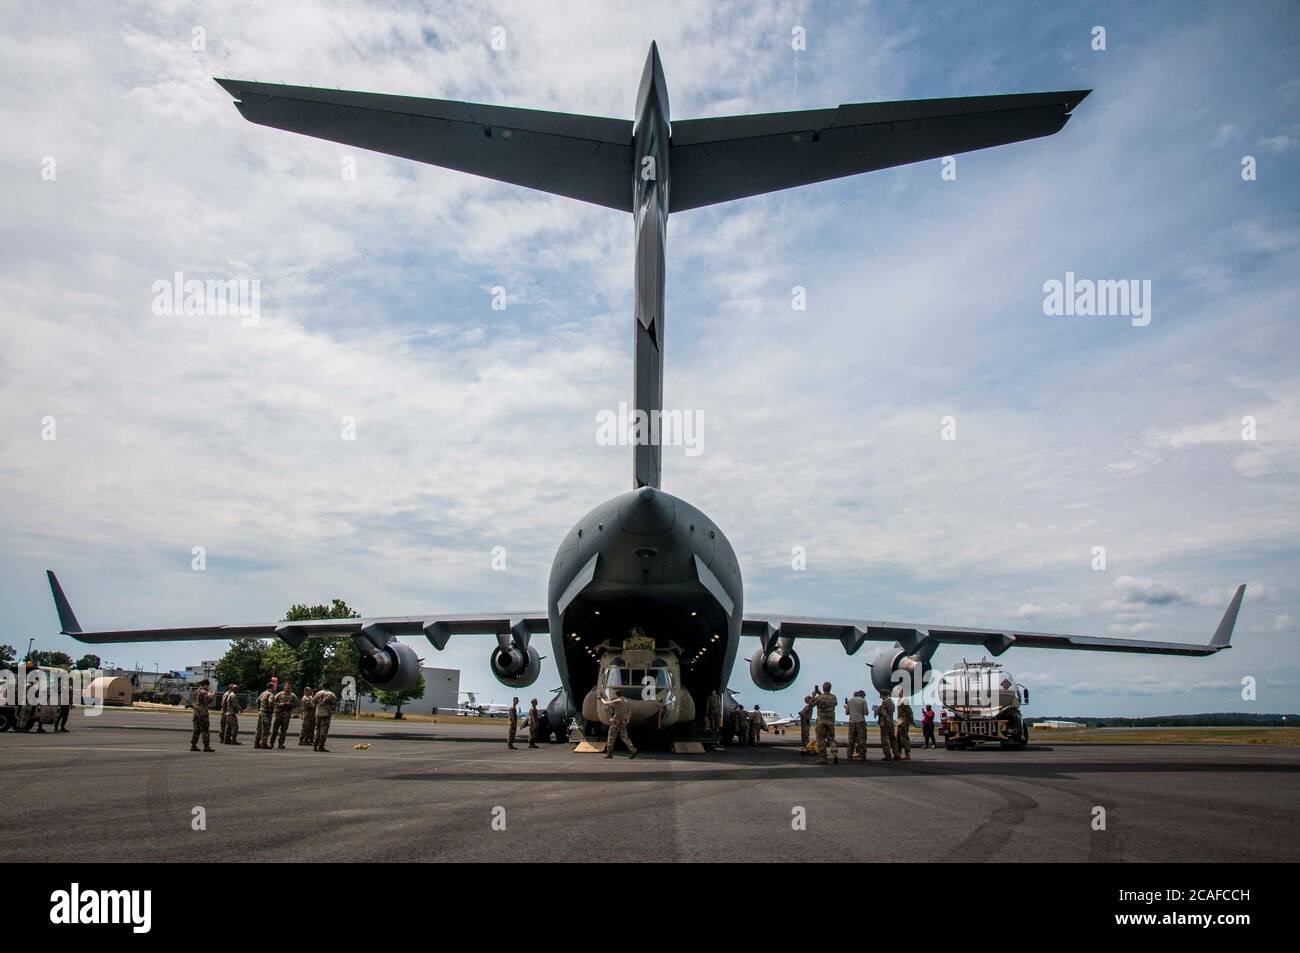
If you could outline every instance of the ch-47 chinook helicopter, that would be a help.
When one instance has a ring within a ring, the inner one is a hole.
[[[414,683],[421,666],[414,650],[397,637],[423,635],[440,651],[451,636],[491,636],[490,669],[505,686],[523,688],[538,679],[541,659],[532,637],[548,634],[562,685],[547,713],[553,718],[581,715],[596,733],[608,717],[598,698],[616,686],[633,702],[633,734],[703,738],[696,718],[708,693],[723,694],[744,635],[758,640],[748,665],[755,684],[776,691],[795,683],[800,671],[795,639],[836,639],[851,656],[867,641],[885,642],[870,664],[874,687],[894,690],[903,676],[923,677],[939,644],[979,645],[995,656],[1013,647],[1208,656],[1227,648],[1245,588],[1239,587],[1208,644],[1157,642],[1022,631],[745,613],[739,561],[724,533],[703,511],[661,489],[661,448],[656,428],[639,428],[633,445],[633,489],[596,506],[566,533],[553,560],[546,609],[105,631],[83,631],[52,572],[50,582],[63,633],[88,643],[278,637],[295,646],[307,638],[351,636],[358,646],[361,672],[372,685],[394,689]],[[1088,90],[853,104],[824,109],[671,122],[667,87],[657,48],[652,43],[641,76],[632,121],[461,102],[219,79],[244,117],[254,123],[419,161],[584,201],[634,216],[634,413],[643,422],[662,412],[666,227],[669,214],[820,181],[1051,135],[1062,129]]]

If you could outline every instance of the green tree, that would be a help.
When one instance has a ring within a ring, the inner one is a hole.
[[[373,688],[359,678],[357,649],[351,637],[320,639],[305,639],[296,649],[281,640],[234,640],[214,669],[214,677],[218,685],[226,685],[233,681],[245,689],[256,693],[275,676],[282,682],[289,679],[298,690],[308,685],[319,687],[329,684],[337,688],[345,676],[356,677],[359,694],[373,695]],[[284,621],[289,622],[325,619],[359,618],[359,614],[342,599],[333,599],[330,603],[313,605],[295,604],[286,613]]]
[[[83,670],[100,669],[102,666],[101,658],[97,655],[93,654],[86,654],[74,664],[77,670]]]
[[[299,676],[301,668],[297,650],[279,639],[270,643],[262,657],[258,685],[267,684],[274,677],[278,677],[280,683],[290,680],[296,687],[301,685]]]
[[[224,686],[234,682],[244,690],[256,693],[264,682],[260,682],[263,659],[268,649],[267,643],[261,640],[240,639],[232,641],[227,651],[214,667],[214,678],[218,686]]]
[[[373,696],[384,708],[396,708],[395,719],[402,719],[401,707],[404,703],[422,698],[425,691],[425,679],[421,672],[415,684],[404,690],[395,692],[380,690],[373,691]]]
[[[72,669],[73,661],[69,654],[59,651],[33,651],[31,658],[35,665],[46,667]]]
[[[11,662],[15,660],[16,656],[16,650],[14,646],[6,644],[0,644],[0,662]]]
[[[300,686],[311,685],[316,688],[328,685],[337,688],[344,677],[350,676],[356,679],[359,694],[373,697],[374,689],[359,676],[358,654],[354,641],[349,637],[329,639],[305,639],[296,651],[299,663]],[[361,616],[343,600],[336,598],[328,605],[320,604],[314,605],[296,604],[290,607],[284,619],[288,622],[327,619],[353,619]]]

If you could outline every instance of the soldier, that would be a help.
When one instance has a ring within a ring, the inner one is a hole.
[[[747,713],[743,706],[737,705],[733,712],[733,729],[736,736],[736,743],[740,746],[745,746],[748,742],[749,721]]]
[[[315,721],[315,707],[313,699],[314,691],[311,686],[305,686],[302,698],[302,723],[298,740],[300,746],[310,745],[314,744]]]
[[[519,698],[513,696],[508,716],[509,717],[508,736],[508,749],[513,750],[517,750],[515,743],[517,733],[519,717],[518,708]]]
[[[894,732],[894,706],[888,692],[880,691],[881,703],[874,708],[877,719],[881,747],[883,752],[881,760],[888,761],[895,760],[897,756],[896,743]]]
[[[222,731],[221,740],[225,743],[235,745],[243,745],[237,739],[239,730],[238,723],[238,715],[242,708],[239,701],[236,683],[230,683],[227,692],[223,695],[221,703]]]
[[[291,690],[291,681],[285,680],[283,688],[274,697],[275,714],[266,747],[276,746],[278,737],[278,749],[284,749],[287,732],[293,709],[298,700]]]
[[[528,747],[533,748],[540,747],[535,743],[539,724],[539,714],[537,706],[537,699],[533,698],[530,702],[530,708],[527,716],[528,738],[529,740]]]
[[[705,714],[705,724],[706,732],[709,737],[717,737],[720,727],[721,703],[719,692],[710,692],[707,699]]]
[[[816,735],[818,763],[827,764],[827,751],[829,747],[836,764],[838,763],[838,753],[835,738],[835,719],[837,699],[831,692],[831,682],[825,682],[820,693],[814,699],[816,710]]]
[[[896,743],[895,757],[901,752],[903,760],[910,760],[910,742],[909,731],[914,722],[913,712],[906,696],[899,701],[897,716]]]
[[[860,761],[867,761],[866,723],[867,705],[864,690],[857,690],[845,703],[844,709],[848,719],[848,727],[849,735],[847,760],[853,762],[855,750]]]
[[[749,715],[750,745],[757,746],[760,742],[760,732],[767,727],[758,704],[755,704],[753,712]]]
[[[266,689],[257,697],[257,719],[255,737],[255,748],[268,748],[273,714],[275,681],[267,683]]]
[[[605,757],[613,759],[616,742],[621,738],[630,753],[629,759],[634,759],[637,755],[637,750],[632,743],[626,727],[630,714],[630,707],[628,702],[622,698],[620,688],[611,688],[613,696],[610,700],[602,702],[609,709],[610,722],[605,749]]]
[[[30,705],[24,705],[19,708],[18,723],[19,729],[24,731],[29,730],[32,723],[34,720],[37,733],[45,733],[39,714],[39,710],[38,706]]]
[[[214,694],[207,688],[211,682],[207,679],[203,679],[192,695],[193,714],[192,719],[193,729],[191,745],[191,751],[199,751],[197,744],[201,734],[204,746],[202,750],[206,752],[214,752],[210,745],[209,722],[209,708]]]
[[[324,752],[329,752],[325,746],[332,717],[337,699],[336,695],[328,689],[323,689],[314,693],[313,698],[315,710],[315,727],[314,750]]]
[[[70,680],[65,674],[60,680],[58,689],[60,702],[57,707],[53,730],[57,733],[61,731],[66,733],[68,731],[67,724],[70,714],[73,697],[73,688]]]
[[[799,715],[801,742],[801,747],[800,752],[802,756],[805,752],[810,738],[812,713],[814,709],[813,696],[808,694],[804,699],[804,707],[800,710]]]

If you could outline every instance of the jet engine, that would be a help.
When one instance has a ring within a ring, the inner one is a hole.
[[[929,661],[907,653],[900,645],[896,644],[890,648],[882,649],[869,664],[873,686],[878,691],[889,692],[896,696],[903,695],[909,696],[919,693],[924,685],[924,680],[930,669]]]
[[[766,652],[761,646],[750,659],[750,672],[753,682],[760,688],[771,691],[776,691],[787,687],[795,681],[800,671],[800,662],[797,654],[791,646],[779,644],[771,650]]]
[[[366,638],[355,638],[359,653],[359,668],[364,679],[372,685],[387,691],[400,691],[410,687],[416,683],[421,673],[420,661],[413,649],[406,644],[393,640],[379,646]]]
[[[541,658],[535,647],[529,646],[525,649],[517,645],[499,647],[493,650],[490,660],[490,667],[493,674],[502,684],[514,688],[522,688],[530,685],[540,676]]]

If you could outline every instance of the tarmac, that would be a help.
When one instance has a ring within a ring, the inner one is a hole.
[[[68,734],[0,733],[0,762],[5,794],[0,804],[0,861],[332,860],[393,861],[846,861],[1247,862],[1300,860],[1300,748],[1275,745],[1101,744],[1033,743],[1025,750],[924,751],[914,744],[911,762],[884,763],[875,747],[868,761],[827,766],[799,753],[796,734],[765,736],[763,745],[693,756],[646,750],[633,762],[621,748],[613,761],[557,743],[508,751],[503,720],[487,719],[480,725],[335,719],[327,754],[296,744],[297,719],[286,750],[256,750],[252,744],[253,718],[241,718],[241,747],[219,745],[212,754],[189,752],[190,718],[180,713],[105,710],[98,718],[75,714]]]

